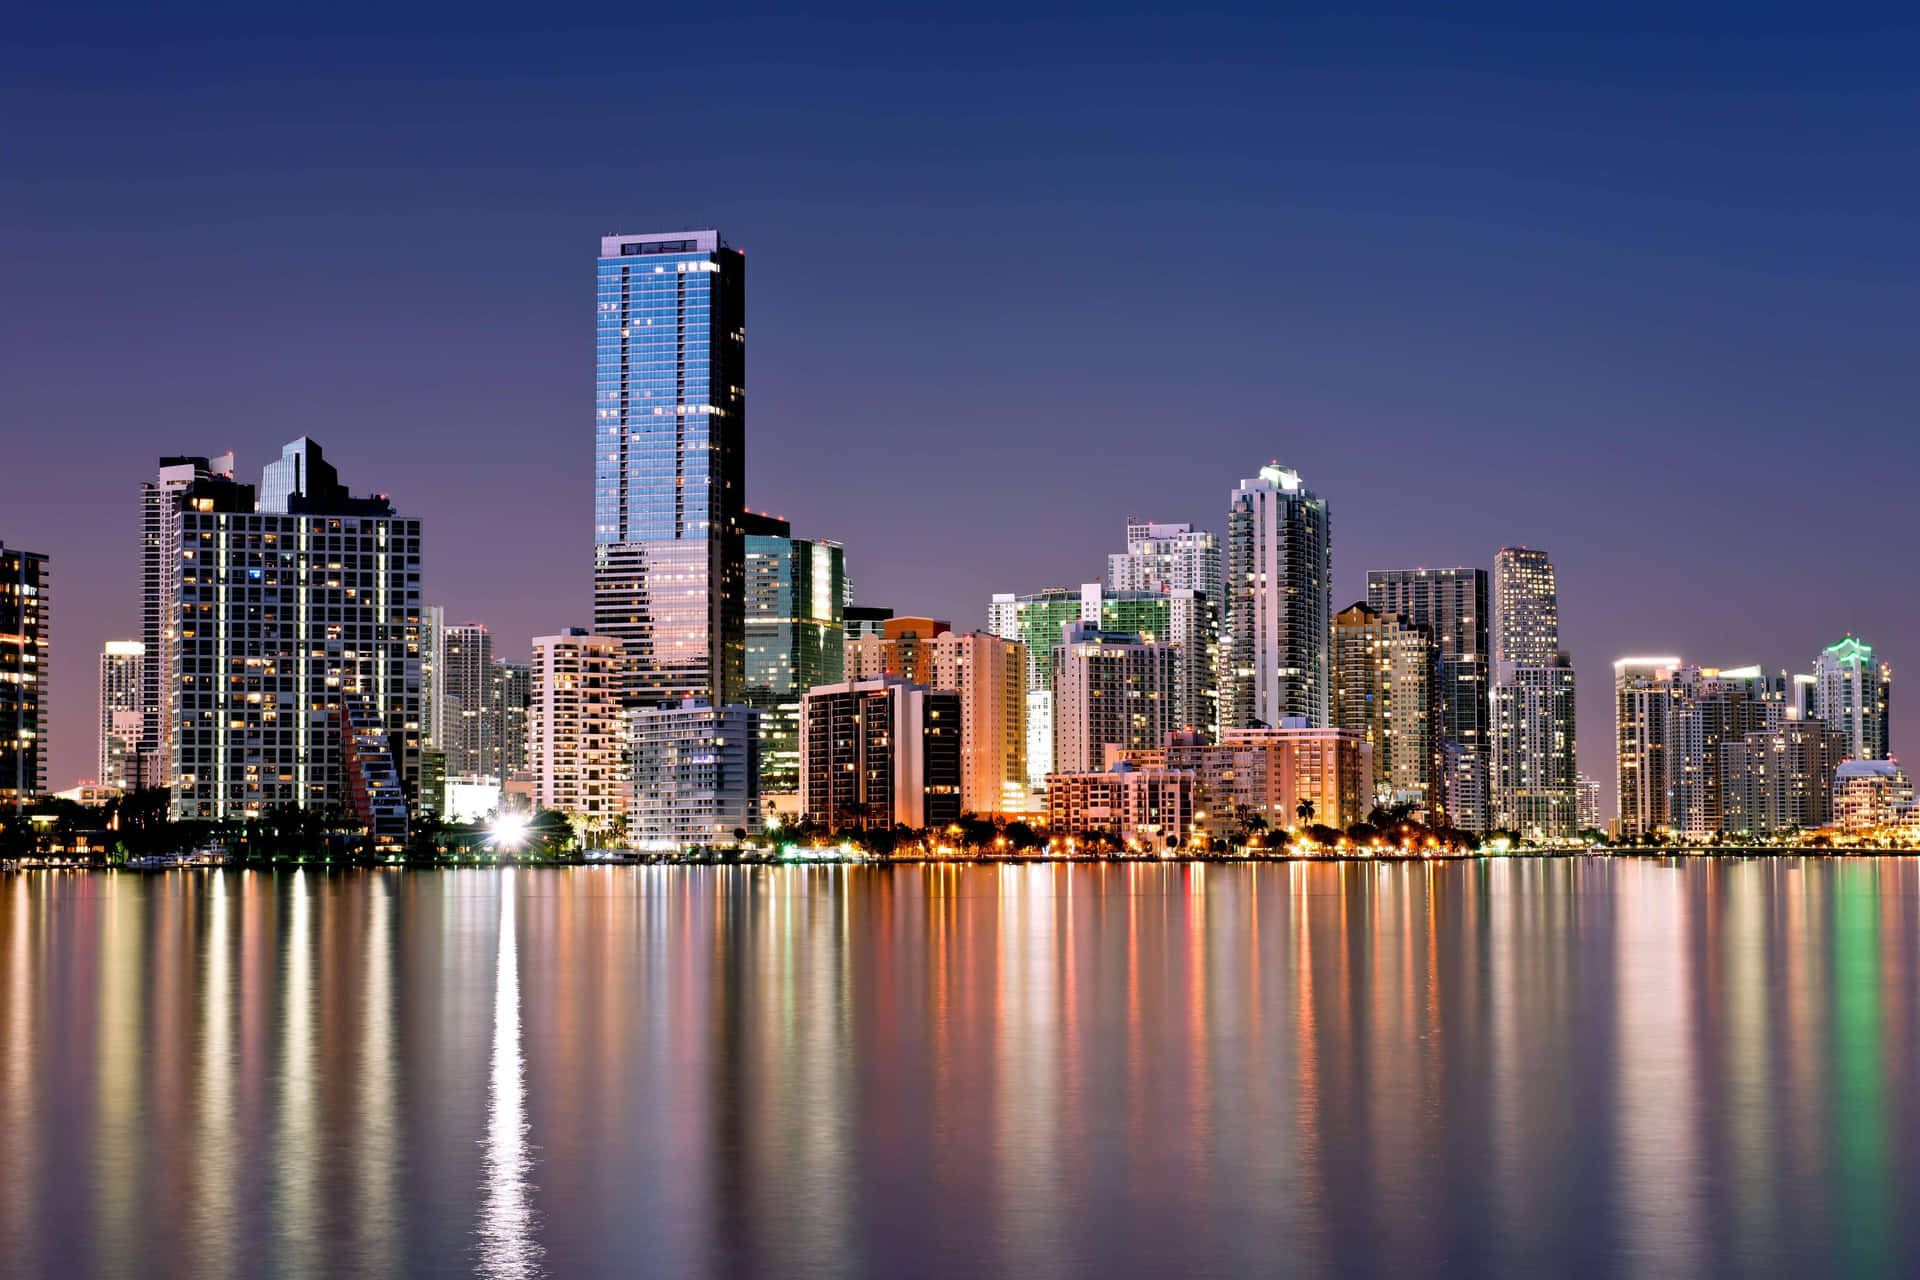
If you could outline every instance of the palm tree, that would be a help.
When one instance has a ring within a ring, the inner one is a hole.
[[[1295,814],[1303,825],[1311,823],[1316,813],[1316,807],[1310,799],[1303,799],[1296,805]]]

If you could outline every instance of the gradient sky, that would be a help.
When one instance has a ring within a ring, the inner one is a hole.
[[[1293,465],[1332,504],[1336,608],[1362,596],[1367,568],[1490,563],[1500,544],[1545,546],[1559,565],[1563,632],[1580,674],[1581,768],[1612,785],[1611,660],[1633,652],[1798,668],[1850,628],[1920,680],[1920,607],[1910,587],[1920,339],[1920,16],[1909,6],[1452,4],[1185,13],[1141,6],[879,7],[805,18],[742,9],[614,27],[611,11],[341,4],[277,17],[255,5],[10,7],[1,32],[0,540],[55,556],[53,785],[93,773],[96,653],[104,639],[137,633],[137,489],[161,453],[236,451],[245,479],[298,434],[315,436],[355,490],[382,489],[427,523],[427,595],[524,655],[529,636],[589,621],[593,268],[599,234],[716,226],[749,257],[748,503],[844,543],[860,599],[980,626],[988,594],[1098,579],[1129,515],[1222,527],[1228,491],[1270,457]],[[1895,690],[1895,746],[1920,739],[1920,697]]]

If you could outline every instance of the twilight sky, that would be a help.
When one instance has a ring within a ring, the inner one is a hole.
[[[598,235],[715,225],[749,257],[749,502],[844,543],[861,600],[982,625],[988,594],[1098,579],[1129,514],[1221,528],[1229,489],[1270,457],[1297,467],[1333,507],[1336,608],[1362,596],[1367,568],[1480,564],[1507,542],[1549,548],[1560,570],[1563,633],[1580,672],[1581,768],[1612,786],[1610,661],[1629,652],[1798,668],[1851,628],[1896,664],[1895,747],[1919,740],[1920,612],[1910,581],[1920,390],[1920,16],[1910,6],[1461,4],[1176,9],[1172,6],[874,6],[829,17],[706,7],[701,22],[591,8],[340,4],[277,15],[253,4],[12,6],[0,34],[0,297],[0,540],[54,555],[54,786],[93,773],[94,670],[101,641],[137,632],[137,490],[161,453],[236,451],[246,479],[297,434],[315,436],[355,490],[383,490],[427,522],[427,595],[523,655],[530,635],[588,622],[593,274]]]

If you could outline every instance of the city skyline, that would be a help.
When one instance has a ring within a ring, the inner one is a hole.
[[[50,786],[91,775],[99,646],[140,636],[134,490],[164,453],[237,449],[248,473],[295,434],[320,438],[350,474],[372,477],[426,527],[427,599],[492,628],[502,653],[524,660],[530,636],[591,622],[585,402],[587,246],[609,231],[718,226],[752,252],[753,420],[744,504],[844,545],[858,601],[980,628],[989,595],[1096,581],[1127,518],[1223,530],[1222,489],[1275,456],[1300,470],[1336,511],[1332,608],[1359,601],[1368,569],[1475,565],[1518,543],[1552,552],[1579,691],[1580,769],[1612,792],[1610,663],[1642,651],[1798,670],[1842,633],[1861,635],[1899,672],[1915,659],[1920,607],[1884,590],[1877,563],[1772,522],[1737,469],[1635,465],[1662,448],[1747,456],[1771,476],[1835,431],[1886,463],[1860,475],[1852,504],[1909,533],[1896,478],[1913,462],[1908,362],[1911,184],[1883,160],[1888,96],[1910,92],[1871,30],[1839,31],[1811,50],[1775,19],[1745,14],[1734,39],[1709,16],[1675,16],[1638,46],[1577,54],[1553,31],[1427,29],[1425,44],[1368,45],[1360,18],[1316,26],[1269,18],[1147,21],[1081,41],[1007,42],[965,26],[933,50],[902,25],[754,26],[741,47],[714,42],[666,77],[641,83],[555,29],[520,30],[487,14],[438,48],[443,76],[426,89],[389,84],[365,38],[337,33],[330,61],[287,31],[176,25],[164,60],[91,49],[63,20],[40,16],[13,33],[50,124],[24,143],[23,164],[49,178],[14,206],[8,467],[0,468],[0,540],[52,556],[55,602]],[[744,134],[720,108],[683,106],[673,86],[751,65],[746,93],[805,107]],[[827,60],[867,85],[900,61],[924,70],[899,122],[873,119],[813,71]],[[316,85],[367,87],[360,110],[415,123],[391,138],[311,112]],[[1148,115],[1127,101],[1128,61],[1153,56],[1189,105]],[[582,93],[563,109],[526,82],[498,94],[498,69],[529,57]],[[1420,87],[1449,74],[1468,131],[1422,121]],[[114,377],[94,373],[91,315],[109,297],[119,313]],[[940,125],[979,70],[998,67],[1005,96]],[[297,135],[299,164],[258,170],[254,129]],[[1218,49],[1292,51],[1286,76],[1257,78]],[[948,153],[873,173],[868,154],[906,155],[931,122]],[[316,217],[310,165],[363,213]],[[1178,207],[1136,198],[1141,165],[1180,182]],[[606,131],[672,105],[695,127]],[[1179,245],[1178,268],[1137,270],[1139,247]],[[1920,709],[1894,699],[1894,742],[1920,729]],[[1815,167],[1824,182],[1782,191],[1781,164]],[[689,178],[664,200],[650,174],[677,162]],[[1070,18],[1040,14],[1025,34],[1080,33]],[[434,147],[503,122],[482,149]],[[1681,587],[1672,549],[1712,572]],[[588,190],[579,173],[647,161]],[[1204,146],[1171,128],[1219,120]],[[1299,120],[1298,134],[1240,123]],[[1209,387],[1194,425],[1193,376]]]

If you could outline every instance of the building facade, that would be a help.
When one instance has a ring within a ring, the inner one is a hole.
[[[986,633],[959,633],[948,631],[935,637],[932,644],[932,688],[955,691],[959,696],[962,768],[961,799],[963,812],[989,817],[1027,811],[1026,716],[1027,658],[1023,644]]]
[[[1504,547],[1497,553],[1494,566],[1492,642],[1494,683],[1491,704],[1491,821],[1528,838],[1562,838],[1574,835],[1580,826],[1575,745],[1575,678],[1569,655],[1560,648],[1556,573],[1547,552],[1525,547]]]
[[[845,680],[846,615],[844,550],[837,542],[793,538],[786,522],[749,514],[745,542],[746,621],[744,702],[759,711],[760,761],[763,793],[785,795],[799,791],[799,703],[807,688]]]
[[[449,777],[499,776],[488,764],[497,761],[499,729],[492,702],[494,660],[491,633],[483,624],[471,622],[444,627],[434,688],[445,703],[445,718],[440,749],[445,752]]]
[[[627,718],[623,703],[623,670],[620,640],[570,627],[557,634],[534,638],[529,726],[529,766],[534,778],[534,801],[539,807],[563,813],[594,838],[609,838],[624,825],[631,782],[631,766],[626,742]]]
[[[0,541],[0,809],[20,809],[46,793],[51,616],[49,558],[43,554],[8,547]]]
[[[929,685],[933,683],[933,644],[936,638],[951,631],[949,621],[920,616],[895,616],[884,620],[880,634],[864,634],[847,642],[845,664],[847,679],[864,679],[890,675],[915,683]]]
[[[1330,725],[1332,609],[1329,511],[1326,502],[1304,487],[1298,473],[1275,463],[1261,468],[1256,478],[1243,480],[1230,497],[1226,546],[1220,717],[1223,728],[1273,726],[1288,718],[1303,718],[1316,728]]]
[[[693,695],[720,705],[738,701],[744,676],[744,257],[710,230],[604,237],[600,245],[596,326],[594,622],[596,634],[621,641],[623,693],[637,705],[671,704]]]
[[[1438,652],[1438,693],[1445,792],[1448,796],[1447,819],[1462,830],[1484,831],[1491,822],[1490,596],[1487,572],[1481,568],[1457,568],[1368,571],[1367,604],[1384,614],[1399,614],[1427,630]]]
[[[1822,827],[1831,823],[1834,774],[1846,758],[1847,739],[1818,720],[1795,720],[1730,736],[1722,744],[1722,829],[1728,833],[1761,836]]]
[[[686,848],[696,846],[731,846],[761,830],[758,710],[747,706],[718,707],[692,698],[676,706],[635,709],[631,714],[633,792],[628,836],[638,848]]]
[[[1890,758],[1889,705],[1892,675],[1889,664],[1875,660],[1873,648],[1850,634],[1823,651],[1815,660],[1811,693],[1813,715],[1846,736],[1851,759],[1882,760]]]
[[[1106,585],[1113,591],[1141,591],[1163,593],[1185,590],[1198,592],[1219,607],[1224,595],[1224,561],[1219,539],[1213,532],[1195,529],[1190,523],[1163,523],[1129,520],[1126,529],[1126,552],[1109,555]]]
[[[958,693],[932,690],[889,675],[812,688],[802,698],[802,812],[811,820],[832,829],[902,826],[921,830],[953,823],[961,816],[961,707]]]
[[[1193,830],[1195,776],[1190,772],[1166,769],[1141,769],[1123,761],[1102,772],[1051,774],[1047,780],[1047,826],[1054,836],[1110,835],[1126,846],[1157,852],[1186,846]]]
[[[1129,759],[1141,766],[1187,772],[1194,776],[1194,827],[1210,838],[1231,836],[1243,823],[1256,818],[1274,830],[1317,824],[1342,828],[1364,820],[1374,804],[1372,747],[1356,734],[1341,728],[1311,728],[1296,719],[1274,729],[1225,729],[1219,742],[1209,743],[1192,734],[1174,733],[1162,749],[1145,753],[1113,753],[1112,759]]]
[[[174,519],[163,537],[175,554],[161,591],[169,606],[162,630],[168,770],[176,819],[255,817],[277,807],[318,808],[377,796],[383,818],[375,835],[390,841],[405,819],[391,805],[417,787],[420,745],[421,522],[398,515],[385,495],[354,499],[313,440],[290,442],[264,470],[259,491],[216,472],[176,490]]]
[[[1143,641],[1170,644],[1175,650],[1171,711],[1174,726],[1216,737],[1219,720],[1218,666],[1219,652],[1219,613],[1216,602],[1200,590],[1182,588],[1118,590],[1091,583],[1081,586],[1081,620],[1104,632],[1130,634]]]
[[[1373,796],[1382,804],[1413,804],[1425,810],[1440,806],[1440,760],[1437,737],[1439,714],[1436,693],[1436,651],[1426,631],[1398,615],[1387,615],[1358,602],[1335,616],[1333,649],[1333,726],[1353,733],[1371,745],[1373,765]]]
[[[1129,634],[1104,632],[1087,622],[1069,625],[1054,653],[1054,773],[1083,773],[1104,770],[1108,746],[1125,751],[1158,748],[1175,727],[1172,711],[1177,654],[1170,644],[1140,640]]]
[[[159,778],[147,779],[139,746],[144,729],[145,645],[137,640],[107,641],[100,656],[98,700],[96,779],[102,788],[123,792],[160,784]]]
[[[1914,789],[1903,769],[1895,761],[1875,759],[1849,759],[1836,768],[1832,789],[1833,823],[1848,833],[1858,834],[1894,825],[1910,823],[1914,800]],[[1849,731],[1841,730],[1838,736],[1851,747]]]
[[[1054,770],[1053,747],[1053,652],[1060,643],[1066,627],[1083,620],[1083,593],[1061,588],[1050,588],[1030,594],[995,593],[988,606],[988,630],[994,634],[1024,644],[1027,656],[1026,703],[1028,786],[1033,792],[1044,790],[1046,776]]]

